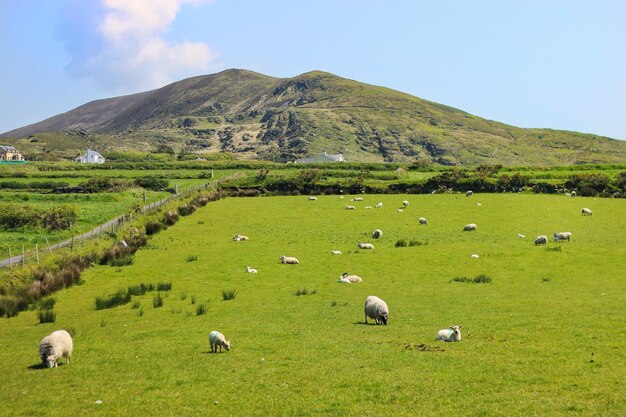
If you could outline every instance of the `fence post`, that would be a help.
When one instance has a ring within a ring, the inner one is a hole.
[[[26,265],[25,264],[25,249],[23,244],[22,246],[22,266]]]
[[[51,254],[51,250],[50,245],[48,239],[48,237],[44,238],[46,239],[46,243],[48,248],[49,254]]]
[[[36,244],[36,260],[38,265],[40,263],[39,256],[38,248],[38,244]]]
[[[74,235],[72,235],[71,242],[71,250],[75,249],[74,248]]]
[[[8,248],[9,252],[9,259],[10,269],[12,269],[12,256],[11,249],[10,247]]]

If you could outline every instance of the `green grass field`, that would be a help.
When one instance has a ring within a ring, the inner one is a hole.
[[[626,416],[626,331],[624,325],[626,298],[626,208],[624,200],[512,194],[445,195],[364,195],[365,202],[351,203],[349,197],[319,196],[319,201],[307,201],[307,196],[226,199],[211,203],[150,240],[148,246],[138,252],[132,265],[123,267],[98,266],[82,273],[85,284],[56,293],[56,323],[39,324],[34,310],[0,322],[0,360],[2,416],[142,416],[149,415],[316,416],[378,415],[395,416]],[[59,327],[75,331],[73,363],[53,369],[39,369],[38,344],[41,338]],[[154,292],[132,299],[140,304],[95,311],[95,300],[133,284],[171,282],[173,291],[164,293],[164,307],[153,308]],[[364,325],[363,303],[368,294],[385,298],[390,310],[388,326]],[[222,331],[233,345],[229,353],[209,354],[208,334],[212,329]],[[572,242],[534,247],[533,237],[558,231],[572,231]],[[459,343],[435,342],[437,330],[463,324],[463,340]],[[453,277],[485,274],[493,279],[488,285],[451,282]],[[364,283],[339,285],[337,278],[345,271],[362,276]],[[278,264],[281,254],[298,257],[300,265]],[[398,239],[418,240],[422,246],[394,247]],[[357,250],[356,242],[374,242],[374,251]],[[222,301],[222,290],[237,290],[235,300]],[[368,237],[376,227],[385,234],[378,242]],[[250,236],[249,242],[233,242],[235,232]],[[461,232],[467,222],[478,224],[477,232]],[[395,212],[404,198],[412,204],[401,213]],[[581,207],[591,207],[594,216],[580,216]],[[429,219],[427,227],[416,224],[420,215]],[[314,294],[295,296],[296,290],[305,288]],[[207,306],[207,314],[195,315],[200,304]],[[245,273],[246,264],[258,269],[258,274]],[[355,211],[344,210],[345,203],[358,205]],[[363,208],[383,201],[383,209]],[[331,249],[340,249],[344,255],[330,255]]]

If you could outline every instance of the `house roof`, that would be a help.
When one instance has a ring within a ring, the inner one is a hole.
[[[298,159],[294,162],[299,163],[306,163],[327,162],[340,162],[345,160],[341,153],[337,154],[328,154],[324,152],[324,153],[315,157],[304,158]]]
[[[7,152],[17,152],[17,150],[12,146],[4,145],[0,145],[0,150]]]

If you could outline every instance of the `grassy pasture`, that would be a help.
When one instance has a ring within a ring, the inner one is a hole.
[[[148,246],[138,252],[132,265],[120,268],[96,266],[82,274],[86,283],[57,293],[56,323],[37,324],[36,312],[23,312],[18,317],[0,321],[0,372],[3,376],[0,397],[4,416],[136,415],[195,415],[213,413],[242,416],[281,415],[287,416],[338,415],[440,416],[451,413],[478,416],[625,416],[625,325],[626,213],[624,200],[512,194],[462,196],[458,195],[366,195],[364,202],[351,203],[349,197],[319,196],[319,201],[307,201],[307,196],[228,199],[214,202],[152,238]],[[44,335],[60,327],[76,331],[73,363],[50,370],[38,369],[37,343]],[[154,292],[132,299],[141,303],[96,311],[93,300],[131,285],[172,281],[173,291],[162,294],[164,307],[153,308]],[[386,300],[390,309],[389,326],[363,325],[363,300],[372,293]],[[537,234],[551,234],[556,231],[572,231],[572,242],[536,247],[531,242]],[[233,343],[231,352],[209,354],[208,333],[217,328]],[[437,330],[462,323],[463,341],[449,344],[433,341]],[[452,277],[482,274],[492,277],[492,283],[481,285],[451,282]],[[335,281],[343,271],[364,277],[361,284],[340,284]],[[277,258],[282,254],[299,257],[300,265],[280,265]],[[395,248],[397,239],[419,240],[423,246]],[[374,242],[374,251],[356,250],[357,241]],[[222,290],[237,290],[235,300],[222,301]],[[374,241],[368,236],[377,227],[385,232],[381,240]],[[477,223],[477,232],[460,232],[465,223]],[[234,233],[249,235],[251,241],[232,242]],[[412,204],[401,213],[395,212],[404,198]],[[592,217],[580,216],[582,206],[593,209]],[[316,293],[296,297],[296,290],[305,288]],[[429,226],[417,226],[420,215],[429,219]],[[195,315],[200,304],[206,304],[207,314]],[[246,274],[246,264],[258,269],[258,274]],[[357,210],[345,211],[344,204],[357,204]],[[382,201],[383,209],[363,209]],[[331,256],[330,249],[343,250],[343,255]]]

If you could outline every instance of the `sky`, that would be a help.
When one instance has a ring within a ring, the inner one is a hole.
[[[445,0],[327,0],[307,1],[285,0],[0,0],[0,132],[4,132],[63,113],[90,101],[151,90],[188,77],[218,72],[230,68],[246,69],[277,77],[292,77],[315,69],[371,84],[385,86],[487,118],[516,126],[570,130],[626,140],[626,0]]]

